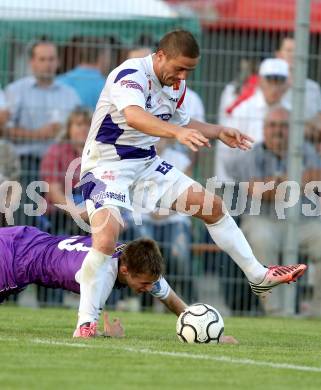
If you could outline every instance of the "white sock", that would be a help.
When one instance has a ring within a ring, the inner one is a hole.
[[[101,300],[101,296],[104,288],[104,283],[106,279],[106,265],[111,258],[112,257],[92,248],[91,247],[83,262],[80,273],[80,301],[78,315],[78,322],[77,327],[86,322],[91,322],[96,321],[99,316],[99,312]]]
[[[242,270],[250,281],[254,283],[260,283],[264,278],[267,270],[255,257],[250,246],[242,232],[237,225],[232,217],[228,214],[226,214],[217,222],[210,225],[206,225],[210,235],[217,245],[229,255]]]

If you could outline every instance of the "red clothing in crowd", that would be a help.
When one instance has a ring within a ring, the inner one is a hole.
[[[45,154],[42,159],[40,167],[40,176],[41,180],[46,181],[49,185],[53,183],[60,183],[65,190],[65,185],[66,173],[69,166],[72,161],[80,157],[77,152],[70,143],[65,142],[52,145]],[[67,180],[70,180],[71,184],[70,183],[69,188],[74,188],[79,181],[80,175],[80,164],[78,164],[77,169],[73,172]],[[47,213],[50,213],[54,207],[48,198],[48,193],[46,193],[46,199],[48,203],[48,208]]]

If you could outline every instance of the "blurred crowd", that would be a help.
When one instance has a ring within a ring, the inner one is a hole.
[[[74,55],[77,66],[58,75],[60,64],[57,46],[49,40],[42,40],[32,43],[29,48],[29,72],[27,76],[14,81],[0,89],[0,179],[2,198],[9,205],[17,194],[6,183],[18,181],[22,188],[20,206],[15,212],[15,224],[33,224],[53,234],[84,234],[70,214],[77,213],[86,221],[88,216],[82,206],[82,196],[78,186],[81,154],[91,122],[91,117],[111,66],[117,65],[113,59],[109,44],[91,38],[79,43]],[[224,144],[218,143],[214,146],[212,175],[227,186],[231,183],[248,182],[248,201],[237,221],[241,226],[257,257],[264,264],[282,260],[281,255],[286,232],[286,220],[277,215],[276,205],[281,195],[276,186],[268,186],[270,182],[281,184],[287,180],[287,154],[292,96],[293,71],[295,40],[290,34],[282,39],[277,50],[261,61],[245,58],[240,62],[238,74],[223,89],[217,109],[219,124],[240,129],[255,140],[253,150],[246,153],[227,148]],[[153,214],[144,215],[143,225],[137,227],[130,214],[123,214],[126,225],[122,236],[122,240],[130,240],[142,235],[149,236],[158,241],[169,264],[169,273],[173,276],[176,290],[190,300],[195,298],[195,283],[191,277],[195,269],[194,259],[197,254],[192,244],[199,236],[201,242],[208,243],[205,232],[196,234],[189,218],[179,214],[162,215],[156,210]],[[305,186],[309,183],[321,179],[321,93],[319,83],[307,78],[305,96],[305,140],[302,147],[303,163],[301,202],[305,204],[319,196],[319,186]],[[311,216],[301,215],[299,230],[299,243],[302,256],[308,259],[313,268],[307,285],[305,309],[310,315],[321,316],[321,227],[319,207],[315,206]],[[183,146],[163,138],[158,145],[158,155],[189,175],[194,175],[196,159],[200,164],[200,157],[191,155]],[[44,215],[39,216],[26,216],[22,206],[29,201],[26,192],[29,182],[42,181],[48,183],[48,187],[37,191],[46,199],[47,205]],[[188,87],[185,104],[192,118],[205,122],[206,114],[201,97]],[[122,59],[150,55],[155,47],[151,42],[143,42],[121,54]],[[200,251],[206,252],[206,258],[201,265],[203,273],[221,274],[221,264],[208,266],[209,258],[217,257],[215,249],[205,246]],[[268,314],[280,313],[280,300],[276,292],[274,299],[262,304],[262,310]],[[253,216],[250,205],[250,200],[261,197],[260,214]],[[66,204],[69,196],[73,201],[73,210],[60,208],[55,204]],[[5,227],[8,222],[2,206],[0,216],[0,224]],[[70,178],[68,168],[73,161],[79,161]],[[262,187],[255,186],[258,181],[266,186],[262,198]],[[67,189],[67,181],[73,185]]]

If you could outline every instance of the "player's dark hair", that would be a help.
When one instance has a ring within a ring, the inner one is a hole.
[[[121,265],[126,265],[129,272],[135,275],[142,274],[147,274],[153,276],[157,278],[164,273],[164,261],[159,248],[157,244],[154,240],[147,238],[141,238],[133,241],[127,244],[120,258]]]
[[[198,58],[200,55],[200,51],[199,46],[193,34],[186,30],[174,30],[174,31],[167,33],[160,41],[158,46],[157,51],[161,50],[170,57],[176,57],[180,55],[190,58]]]

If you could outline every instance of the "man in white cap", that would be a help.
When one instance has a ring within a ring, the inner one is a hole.
[[[288,84],[289,68],[287,62],[281,59],[270,58],[264,60],[261,64],[259,70],[259,77],[260,75],[259,85],[253,96],[246,100],[234,109],[232,113],[222,125],[237,128],[254,139],[255,143],[263,141],[263,130],[264,118],[270,108],[282,102],[282,98],[288,89]],[[226,162],[237,157],[239,153],[236,149],[230,149],[221,144],[217,144],[214,172],[219,181],[227,182],[233,180],[226,170]],[[285,104],[285,108],[290,109],[289,105]]]

